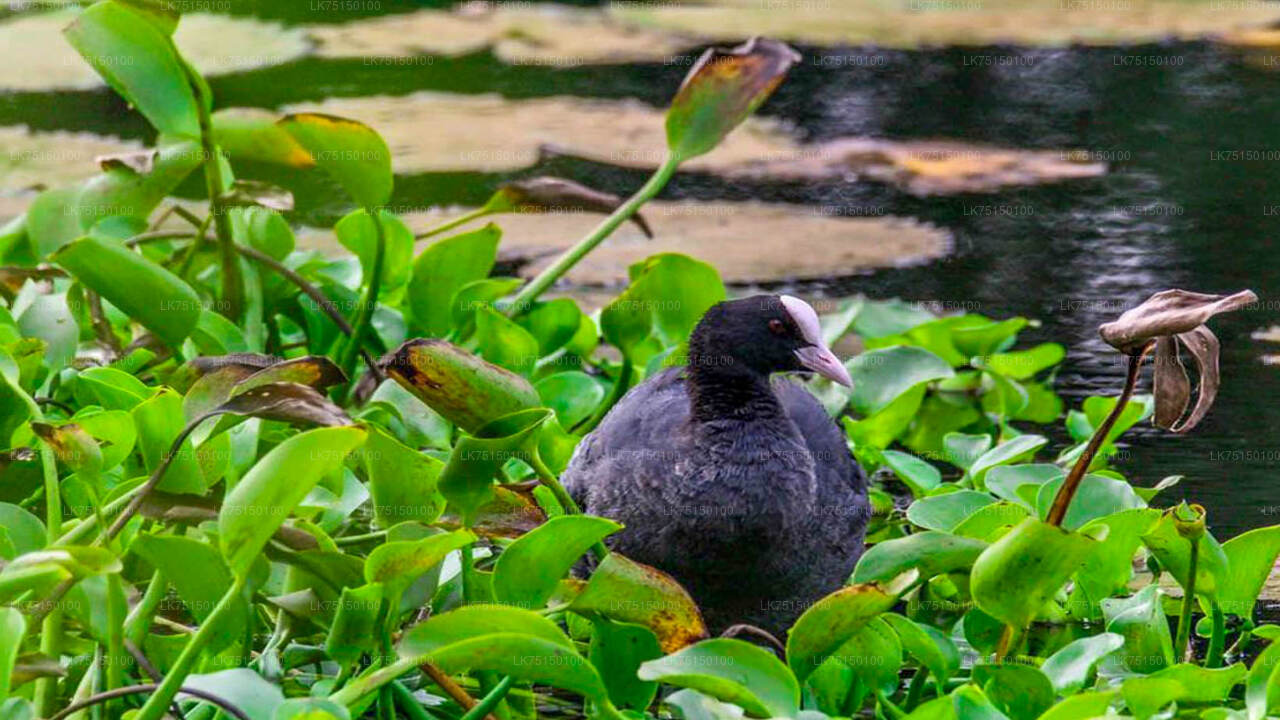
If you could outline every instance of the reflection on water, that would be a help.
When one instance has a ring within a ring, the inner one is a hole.
[[[1184,438],[1148,429],[1134,431],[1120,465],[1137,483],[1150,486],[1169,473],[1188,476],[1164,501],[1189,493],[1204,503],[1221,537],[1277,520],[1280,504],[1274,469],[1280,466],[1280,369],[1261,365],[1262,348],[1247,337],[1251,330],[1280,322],[1280,259],[1275,250],[1280,223],[1280,76],[1247,66],[1227,51],[1196,43],[1118,49],[875,51],[810,52],[763,111],[789,121],[804,140],[816,142],[853,134],[893,138],[947,138],[1030,148],[1084,148],[1113,167],[1106,178],[990,194],[921,199],[872,182],[746,183],[693,174],[679,175],[663,197],[807,203],[842,215],[909,215],[949,228],[955,236],[955,255],[926,266],[812,283],[803,290],[839,295],[857,292],[940,303],[997,316],[1024,314],[1043,321],[1026,340],[1058,340],[1071,349],[1057,385],[1074,406],[1087,394],[1117,392],[1124,372],[1119,358],[1098,340],[1095,327],[1159,289],[1177,287],[1217,293],[1252,287],[1263,299],[1261,306],[1214,320],[1223,345],[1223,383],[1218,403],[1205,422]],[[656,106],[665,104],[684,70],[676,65],[511,68],[483,54],[408,67],[315,59],[213,80],[219,103],[272,107],[334,95],[401,94],[423,89],[528,97],[563,94],[597,97],[633,97]],[[105,91],[0,95],[0,123],[92,130],[145,138],[146,127]],[[507,174],[418,174],[397,179],[397,207],[480,203]],[[553,172],[623,194],[638,187],[644,173],[557,157],[515,175]],[[288,179],[299,197],[298,221],[331,221],[343,208],[341,194],[320,178]],[[781,242],[775,238],[743,238],[748,242]]]

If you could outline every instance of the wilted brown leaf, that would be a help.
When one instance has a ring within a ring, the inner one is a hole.
[[[255,387],[235,396],[217,407],[216,412],[222,414],[245,415],[293,423],[310,423],[325,426],[336,426],[349,425],[351,420],[344,411],[310,386],[292,382],[276,382]]]
[[[1155,293],[1140,305],[1125,312],[1117,320],[1100,326],[1100,334],[1107,343],[1127,354],[1136,354],[1150,341],[1159,337],[1185,333],[1203,324],[1214,315],[1238,309],[1256,301],[1258,296],[1248,289],[1228,296],[1205,294],[1175,289]]]
[[[623,202],[622,198],[612,194],[596,190],[566,179],[550,176],[542,176],[503,184],[489,203],[498,212],[544,213],[549,212],[582,211],[608,215],[615,211]],[[646,236],[652,238],[654,234],[641,214],[637,213],[630,218]]]

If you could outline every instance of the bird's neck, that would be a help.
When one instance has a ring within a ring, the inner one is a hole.
[[[769,420],[784,417],[785,412],[771,386],[768,376],[747,368],[711,362],[718,355],[697,353],[690,349],[688,375],[692,420],[703,423],[727,420]]]

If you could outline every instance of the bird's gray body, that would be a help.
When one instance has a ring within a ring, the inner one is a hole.
[[[809,391],[785,379],[775,379],[760,401],[767,409],[701,421],[693,419],[686,370],[672,367],[630,391],[579,446],[562,480],[586,512],[615,519],[626,527],[608,542],[623,555],[668,572],[692,593],[713,632],[741,622],[782,634],[808,605],[845,583],[862,551],[869,510],[865,477],[850,455],[842,434]]]

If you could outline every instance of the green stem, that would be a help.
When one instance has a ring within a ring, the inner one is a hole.
[[[460,576],[463,601],[464,605],[473,602],[474,588],[474,581],[473,577],[474,569],[474,543],[470,543],[461,548],[460,553]]]
[[[428,229],[415,235],[415,239],[420,240],[432,237],[479,218],[489,215],[493,213],[486,205]]]
[[[124,639],[141,648],[149,631],[152,618],[167,592],[168,583],[161,572],[157,570],[153,574],[148,586],[141,599],[128,614],[124,622]]]
[[[573,432],[580,435],[584,435],[594,429],[628,390],[633,372],[633,366],[629,358],[624,355],[618,376],[608,396],[605,400],[585,422],[573,428]]]
[[[480,720],[486,715],[503,699],[514,684],[515,680],[510,676],[505,676],[482,698],[462,716],[461,720]]]
[[[581,509],[560,482],[558,478],[546,465],[536,450],[529,456],[529,463],[537,474],[541,483],[548,488],[556,499],[567,512],[577,515],[583,514]],[[601,542],[597,542],[591,547],[598,560],[603,560],[608,554],[608,550]]]
[[[383,225],[377,209],[369,208],[365,210],[373,222],[375,231],[375,246],[372,266],[369,270],[369,278],[352,326],[352,332],[340,357],[339,366],[350,378],[353,371],[356,358],[365,334],[369,328],[380,289],[381,278],[385,255],[385,238]]]
[[[224,617],[236,606],[236,601],[243,591],[246,581],[244,577],[237,577],[210,614],[191,638],[175,661],[159,686],[148,698],[133,720],[159,720],[164,715],[171,700],[181,688],[183,682],[193,669],[205,646],[219,630]]]
[[[431,715],[427,713],[406,687],[398,680],[390,683],[396,706],[411,720],[434,720]]]
[[[641,206],[659,193],[676,171],[680,160],[669,154],[662,164],[639,190],[579,242],[564,252],[553,264],[542,271],[506,305],[505,311],[508,316],[515,316],[527,311],[535,300],[622,224],[638,211]]]
[[[333,538],[335,544],[339,546],[344,546],[360,544],[366,542],[385,539],[387,535],[387,530],[380,530],[362,534],[345,536]]]
[[[125,598],[123,584],[119,572],[107,576],[108,589],[107,606],[107,642],[105,652],[105,666],[103,690],[110,691],[123,686],[125,660],[127,656],[124,648],[123,637],[125,614]],[[106,707],[108,714],[115,716],[114,711],[119,702],[109,702]]]
[[[42,469],[46,513],[46,536],[48,544],[53,545],[58,539],[62,522],[62,507],[55,455],[47,442],[40,440],[39,447]],[[47,657],[58,659],[61,653],[62,627],[62,613],[58,606],[61,599],[54,599],[43,619],[41,633],[40,651]],[[37,717],[47,717],[53,713],[57,698],[57,677],[42,677],[37,680],[34,690],[34,709]],[[37,405],[31,402],[34,420],[44,421]]]
[[[1221,668],[1224,660],[1225,636],[1225,617],[1217,601],[1211,600],[1211,608],[1212,628],[1209,646],[1206,655],[1205,668]]]
[[[330,701],[350,707],[366,695],[374,691],[383,685],[416,668],[422,661],[422,657],[400,658],[395,662],[370,673],[360,676],[350,681],[340,690],[329,696]],[[134,720],[145,720],[139,717]]]
[[[1194,658],[1193,648],[1190,643],[1190,633],[1195,601],[1196,578],[1199,555],[1198,538],[1189,539],[1190,547],[1188,580],[1184,591],[1174,647],[1176,652],[1182,655],[1184,662],[1191,662]]]
[[[929,674],[923,666],[918,668],[909,684],[906,697],[904,703],[904,709],[908,712],[914,710],[919,703],[923,693],[927,680]]]

